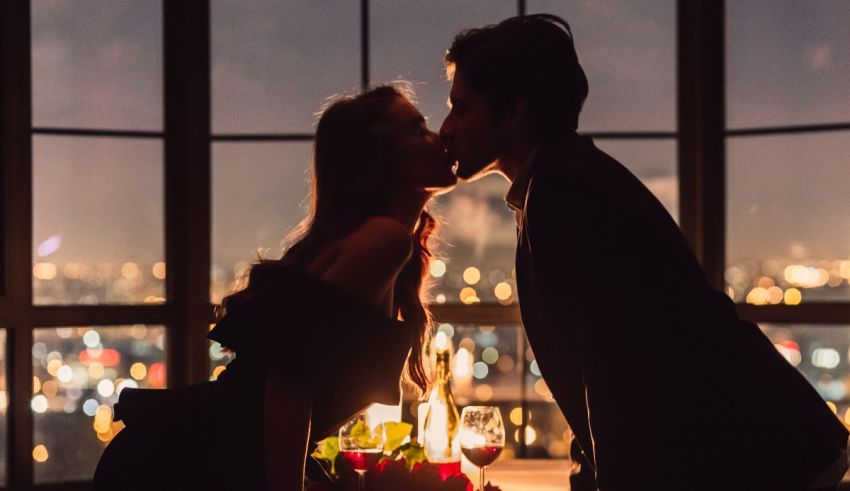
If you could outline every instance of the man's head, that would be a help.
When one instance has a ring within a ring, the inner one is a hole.
[[[453,81],[450,99],[452,108],[441,129],[441,135],[448,143],[459,165],[457,175],[465,180],[488,172],[504,150],[505,145],[514,138],[525,138],[535,143],[544,143],[577,129],[579,114],[588,92],[587,79],[578,61],[569,25],[555,15],[537,14],[510,18],[498,24],[461,32],[454,40],[446,55],[447,72]]]

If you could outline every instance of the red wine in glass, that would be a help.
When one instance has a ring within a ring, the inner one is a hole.
[[[365,450],[351,451],[342,451],[341,454],[352,467],[356,471],[362,471],[364,472],[375,467],[382,455],[382,449],[363,449]]]
[[[495,461],[502,451],[502,447],[494,446],[482,446],[480,447],[474,447],[470,448],[462,447],[462,451],[469,461],[479,467],[484,467],[489,465]]]

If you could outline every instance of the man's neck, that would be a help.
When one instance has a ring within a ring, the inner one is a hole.
[[[523,140],[516,143],[509,148],[499,157],[498,164],[498,171],[512,183],[515,181],[520,172],[523,165],[527,165],[527,159],[538,143],[528,140]]]

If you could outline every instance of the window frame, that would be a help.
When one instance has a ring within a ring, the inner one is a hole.
[[[214,311],[206,296],[210,286],[211,214],[211,145],[218,141],[312,141],[313,133],[211,134],[210,116],[210,1],[180,2],[162,1],[164,48],[164,131],[95,130],[83,128],[32,127],[30,1],[22,0],[0,2],[0,110],[0,133],[2,234],[0,280],[0,327],[7,329],[8,427],[6,484],[1,489],[87,489],[91,483],[33,484],[33,418],[30,406],[32,377],[31,353],[33,328],[72,325],[160,324],[166,326],[168,386],[180,387],[209,378],[206,333]],[[165,208],[166,304],[153,305],[35,306],[32,301],[32,136],[38,134],[87,137],[156,138],[164,142]],[[586,133],[597,139],[671,139],[677,142],[680,226],[715,289],[725,290],[725,147],[727,139],[769,134],[795,134],[825,131],[850,131],[850,123],[727,129],[725,121],[725,2],[710,0],[676,0],[677,61],[677,131],[667,132],[604,132]],[[737,304],[741,317],[760,323],[850,324],[850,303],[831,302],[814,304],[757,306]],[[463,324],[521,324],[518,305],[477,304],[431,306],[436,321]],[[365,89],[370,84],[370,49],[369,0],[360,0],[361,86]],[[526,13],[526,0],[517,0],[517,14]],[[519,456],[526,455],[523,440]]]
[[[90,489],[90,482],[34,484],[33,447],[33,417],[30,405],[33,369],[31,355],[34,328],[76,325],[106,326],[138,323],[164,325],[167,333],[166,356],[168,387],[181,387],[208,378],[206,333],[213,314],[208,299],[190,292],[209,292],[209,251],[210,209],[209,1],[163,2],[164,131],[97,130],[82,128],[32,127],[31,111],[31,12],[29,0],[0,2],[0,67],[3,73],[0,90],[3,191],[5,273],[0,304],[0,326],[7,328],[8,390],[10,394],[8,408],[7,481],[0,489]],[[105,305],[33,306],[32,283],[32,139],[34,135],[57,135],[81,137],[158,139],[163,142],[165,249],[167,272],[165,305]]]

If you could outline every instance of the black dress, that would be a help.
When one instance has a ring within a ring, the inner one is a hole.
[[[179,390],[125,389],[115,407],[115,417],[127,425],[104,450],[94,477],[94,489],[263,489],[263,394],[266,375],[271,371],[312,392],[311,441],[323,439],[349,418],[373,402],[396,404],[400,401],[399,377],[412,343],[414,331],[409,325],[384,315],[344,291],[302,270],[299,266],[284,266],[268,272],[253,296],[230,310],[207,336],[236,352],[236,357],[216,381],[197,384]]]

